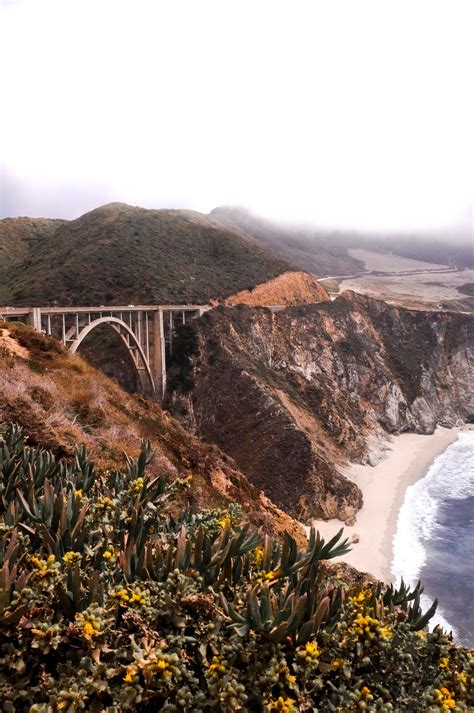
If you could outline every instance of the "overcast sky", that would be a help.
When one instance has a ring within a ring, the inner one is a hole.
[[[469,0],[386,0],[310,1],[242,0],[2,0],[0,65],[2,94],[0,129],[2,165],[2,216],[24,215],[74,217],[102,203],[117,200],[148,207],[189,207],[205,212],[220,204],[240,204],[273,218],[337,227],[373,230],[438,229],[471,234],[474,176],[473,39],[474,3]]]

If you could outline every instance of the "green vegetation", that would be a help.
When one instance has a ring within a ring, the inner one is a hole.
[[[147,469],[154,454],[145,442],[137,459],[126,458],[125,468],[119,472],[95,469],[81,446],[70,461],[58,461],[52,453],[27,445],[22,430],[11,425],[0,440],[0,601],[1,651],[0,696],[4,710],[49,713],[57,711],[283,711],[414,711],[473,710],[474,659],[469,651],[456,647],[438,627],[431,633],[423,630],[435,607],[423,615],[419,606],[420,589],[370,587],[354,589],[322,562],[348,550],[340,532],[327,544],[312,531],[306,550],[300,552],[288,534],[281,545],[242,526],[237,508],[230,506],[226,511],[180,512],[175,504],[192,482],[189,477],[171,481],[165,473],[149,477]]]
[[[5,282],[17,267],[25,260],[34,260],[35,255],[43,240],[51,236],[65,221],[40,218],[8,218],[0,220],[0,303],[5,304],[9,294],[5,287]]]
[[[256,285],[294,268],[290,264],[259,247],[251,241],[197,213],[168,210],[147,210],[121,204],[111,204],[88,213],[76,220],[61,224],[55,231],[44,237],[33,253],[25,252],[22,261],[17,262],[13,271],[5,262],[5,280],[0,294],[3,304],[16,305],[80,304],[85,305],[116,304],[206,303],[212,298],[219,298]]]

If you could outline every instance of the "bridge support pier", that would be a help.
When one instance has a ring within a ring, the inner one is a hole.
[[[57,338],[73,352],[77,350],[85,337],[99,325],[107,324],[118,333],[129,352],[137,370],[141,391],[162,403],[166,392],[167,372],[166,356],[167,352],[167,334],[170,354],[172,350],[172,342],[175,323],[184,325],[188,319],[200,316],[210,308],[206,305],[149,305],[135,306],[129,305],[125,307],[52,307],[0,308],[0,320],[25,321],[36,330]]]
[[[150,355],[150,367],[153,377],[158,400],[163,401],[166,391],[166,345],[164,327],[163,312],[161,308],[153,313],[153,322],[152,339]]]

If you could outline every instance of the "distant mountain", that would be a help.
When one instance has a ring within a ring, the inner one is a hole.
[[[350,244],[341,244],[342,236],[335,232],[322,233],[315,230],[280,225],[256,216],[241,207],[217,207],[209,214],[211,218],[220,222],[224,225],[232,228],[247,236],[262,247],[280,257],[293,263],[299,267],[318,276],[335,275],[346,275],[365,270],[363,262],[352,257],[347,253],[347,248],[357,246]]]
[[[256,216],[243,208],[222,206],[211,211],[210,217],[243,233],[260,245],[273,253],[318,276],[335,275],[345,275],[364,270],[364,263],[349,254],[348,250],[356,248],[386,253],[391,253],[425,262],[463,267],[474,267],[474,249],[472,241],[447,234],[412,234],[408,233],[390,234],[363,233],[355,231],[329,231],[280,225],[273,222]]]
[[[467,239],[461,240],[453,235],[429,234],[417,234],[403,233],[395,235],[364,235],[355,233],[345,235],[341,233],[338,237],[338,244],[349,249],[354,248],[360,248],[372,251],[389,252],[404,257],[424,262],[446,265],[462,268],[474,267],[474,242]]]
[[[272,254],[235,230],[199,213],[182,210],[149,210],[114,202],[96,209],[72,221],[52,221],[17,218],[0,221],[0,270],[3,277],[0,283],[0,303],[11,305],[42,304],[77,304],[204,303],[213,298],[224,298],[233,293],[253,287],[295,267],[288,262]]]

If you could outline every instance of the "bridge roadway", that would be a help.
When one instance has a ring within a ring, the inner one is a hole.
[[[142,391],[161,402],[166,390],[166,352],[172,353],[174,328],[178,324],[185,324],[187,320],[200,316],[209,309],[210,305],[187,305],[142,305],[83,307],[0,307],[0,320],[9,321],[24,321],[38,331],[58,339],[73,352],[77,350],[86,336],[97,327],[104,324],[108,325],[118,333],[129,352],[137,370]]]

